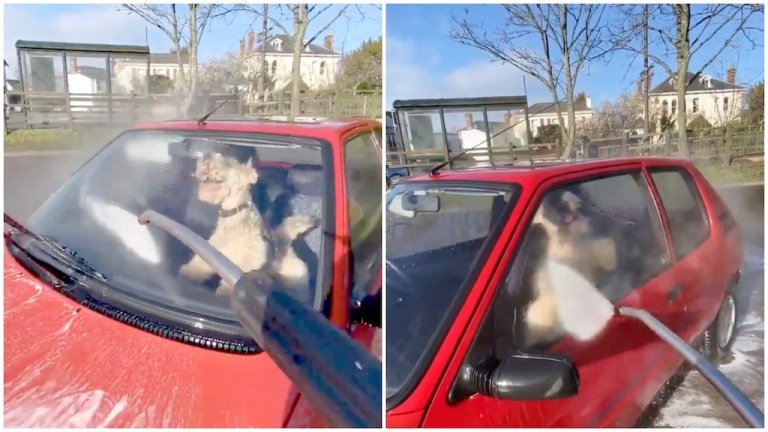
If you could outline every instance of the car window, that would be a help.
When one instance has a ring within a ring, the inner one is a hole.
[[[517,187],[507,186],[477,185],[469,182],[458,184],[444,184],[440,182],[406,183],[397,185],[387,193],[386,290],[387,400],[400,400],[429,364],[462,301],[462,297],[475,281],[477,272],[485,265],[484,257],[490,247],[496,242],[497,232],[511,206],[517,198]]]
[[[492,322],[495,337],[502,342],[497,347],[504,350],[513,349],[546,348],[561,339],[566,333],[558,324],[558,295],[554,294],[563,287],[552,287],[546,268],[549,259],[576,270],[613,303],[625,298],[667,267],[669,261],[659,217],[650,205],[652,201],[644,178],[639,171],[555,187],[544,194],[501,288],[494,301]]]
[[[352,301],[359,301],[365,296],[380,266],[382,250],[382,178],[381,157],[378,147],[378,139],[369,131],[352,138],[344,147],[346,184],[349,201],[348,209],[350,229],[350,240],[352,267]]]
[[[675,254],[678,259],[688,254],[704,241],[709,235],[710,228],[703,204],[696,186],[689,173],[682,170],[651,170],[651,176],[661,199],[661,203],[668,220]]]
[[[280,272],[292,271],[288,289],[296,299],[312,305],[316,286],[328,286],[328,281],[319,280],[327,271],[328,244],[322,236],[326,202],[333,202],[333,189],[328,183],[330,152],[327,145],[315,140],[248,133],[165,131],[133,131],[121,135],[80,169],[31,215],[27,226],[33,231],[66,245],[106,277],[110,290],[97,292],[103,302],[115,307],[126,298],[148,318],[200,333],[219,332],[221,340],[246,334],[232,308],[227,293],[230,288],[190,249],[155,226],[138,224],[138,216],[147,209],[152,209],[173,219],[197,233],[246,272],[283,262]]]

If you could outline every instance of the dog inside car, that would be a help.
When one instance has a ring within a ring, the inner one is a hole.
[[[271,276],[279,278],[283,284],[300,289],[308,283],[309,271],[307,264],[298,257],[293,247],[293,241],[306,235],[319,225],[319,221],[311,217],[298,215],[285,217],[280,224],[271,229],[254,203],[251,192],[259,177],[251,158],[243,164],[236,159],[217,152],[211,152],[198,159],[193,176],[199,181],[198,194],[199,201],[219,207],[218,216],[214,230],[208,242],[241,269],[244,273],[256,270],[263,270]],[[196,254],[192,259],[181,267],[179,272],[182,277],[193,282],[202,282],[215,274],[212,268]],[[215,292],[219,295],[230,295],[234,288],[222,280]]]
[[[558,301],[565,301],[556,292],[567,287],[555,287],[546,262],[551,260],[571,268],[580,274],[598,291],[599,280],[617,269],[617,249],[615,241],[609,236],[603,235],[596,226],[594,218],[583,208],[584,200],[576,194],[567,190],[559,190],[550,193],[545,197],[534,218],[532,227],[530,232],[533,236],[525,270],[529,274],[523,279],[528,288],[528,305],[524,311],[524,346],[529,347],[553,343],[565,334],[566,330],[563,326],[560,314],[564,305],[558,305]]]

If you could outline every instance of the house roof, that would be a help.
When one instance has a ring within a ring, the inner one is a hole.
[[[268,37],[266,51],[267,54],[279,54],[283,53],[288,54],[293,52],[293,38],[287,35],[277,35]],[[323,55],[335,55],[340,56],[341,54],[332,50],[327,49],[321,46],[313,44],[309,44],[304,53],[311,53]],[[260,44],[254,47],[254,52],[262,52],[262,45]],[[279,49],[275,46],[274,40],[280,40]]]
[[[718,91],[736,89],[744,89],[741,86],[718,80],[707,75],[702,74],[688,86],[688,91]],[[678,88],[673,84],[675,76],[671,76],[671,75],[652,90],[651,89],[650,94],[676,93]],[[694,77],[694,73],[687,73],[687,81],[690,81]]]
[[[558,104],[563,112],[567,110],[567,104],[565,100],[563,100],[556,104],[549,102],[536,103],[528,108],[528,115],[533,116],[539,114],[553,114],[557,113],[557,106]],[[586,95],[580,94],[574,101],[574,111],[589,111],[593,108],[588,107]]]

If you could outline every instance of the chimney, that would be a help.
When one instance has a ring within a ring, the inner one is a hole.
[[[254,45],[254,41],[255,35],[253,31],[250,31],[248,35],[248,52],[249,52],[253,51]]]
[[[77,64],[77,60],[76,57],[68,57],[69,62],[68,63],[68,73],[77,73],[78,68]]]
[[[636,87],[636,92],[637,96],[642,96],[643,94],[643,86],[644,80],[641,74],[641,77],[638,79]]]
[[[333,50],[333,34],[328,34],[330,35],[326,35],[324,39],[324,48],[328,50]]]
[[[240,52],[241,54],[245,54],[245,39],[241,39],[240,42]]]
[[[474,127],[474,125],[472,113],[465,113],[465,128],[469,129],[473,129]]]
[[[735,83],[736,70],[735,66],[731,65],[727,71],[727,83],[734,85]]]

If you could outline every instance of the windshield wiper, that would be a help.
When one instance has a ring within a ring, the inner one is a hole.
[[[66,245],[56,240],[33,232],[16,222],[5,214],[5,223],[11,226],[6,234],[15,245],[34,258],[54,267],[71,278],[78,274],[103,281],[107,280],[106,276],[101,273],[91,264]]]

